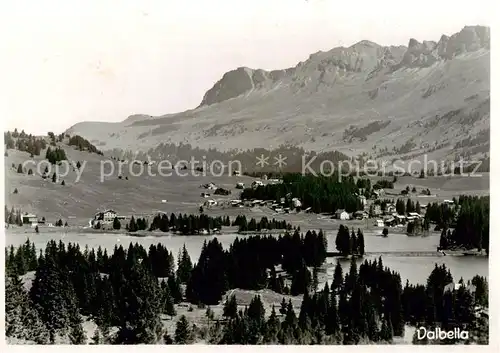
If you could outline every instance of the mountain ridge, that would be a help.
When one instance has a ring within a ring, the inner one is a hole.
[[[347,141],[353,149],[365,152],[382,143],[398,146],[418,137],[425,143],[429,143],[420,135],[441,136],[443,132],[451,133],[450,144],[462,140],[489,127],[489,71],[490,29],[482,26],[466,26],[461,31],[450,36],[442,35],[438,41],[418,41],[411,37],[407,46],[383,46],[365,39],[348,47],[337,47],[325,52],[318,51],[294,67],[271,71],[241,67],[228,71],[205,93],[199,106],[188,111],[155,117],[144,115],[134,115],[121,122],[97,131],[84,122],[76,124],[66,131],[106,145],[103,149],[148,150],[163,142],[189,143],[202,148],[247,148],[285,144],[294,144],[313,149],[334,149],[347,142],[342,138],[350,124],[361,130],[377,121],[390,123],[380,123],[384,128],[364,136],[363,141]],[[432,130],[420,127],[433,125],[432,119],[438,120],[452,110],[459,110],[457,120],[442,120]],[[474,121],[478,123],[466,131],[461,122],[478,113]],[[488,101],[488,109],[483,108]]]

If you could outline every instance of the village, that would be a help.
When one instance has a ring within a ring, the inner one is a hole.
[[[368,228],[403,228],[416,221],[423,222],[427,206],[425,203],[418,203],[418,209],[403,213],[397,213],[396,201],[402,199],[409,199],[410,195],[403,193],[399,196],[381,189],[375,190],[367,197],[364,189],[360,189],[356,196],[362,206],[361,210],[348,212],[344,209],[338,209],[331,214],[322,214],[318,215],[313,213],[311,207],[305,207],[300,199],[289,194],[276,200],[241,199],[240,191],[248,187],[255,189],[269,184],[282,183],[280,179],[268,179],[264,176],[258,179],[254,179],[247,185],[240,181],[236,182],[233,189],[221,187],[212,182],[200,185],[200,200],[198,204],[198,213],[221,213],[235,215],[250,212],[259,212],[266,216],[278,216],[282,219],[294,219],[293,215],[303,214],[301,217],[318,217],[329,219],[333,221],[344,222],[358,221],[356,226],[364,225]],[[116,226],[116,220],[122,222],[122,232],[132,217],[142,217],[150,224],[152,219],[156,214],[168,213],[160,208],[157,212],[126,214],[121,214],[113,209],[107,209],[97,210],[87,224],[78,226],[86,229],[90,228],[102,231],[118,230]],[[33,228],[38,227],[54,228],[54,223],[46,222],[44,217],[40,218],[33,214],[26,213],[22,215],[22,225],[29,225]],[[441,201],[453,208],[456,200],[445,200]],[[57,219],[56,226],[62,226],[63,222]],[[161,204],[167,204],[168,200],[162,199]],[[68,220],[63,224],[68,227]]]

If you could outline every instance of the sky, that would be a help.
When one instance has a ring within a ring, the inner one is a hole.
[[[271,0],[233,1],[214,0],[140,1],[114,0],[59,1],[19,0],[2,3],[0,14],[0,64],[1,81],[0,108],[4,130],[23,129],[28,133],[44,134],[48,131],[60,133],[80,121],[121,121],[134,114],[160,115],[192,109],[199,105],[205,92],[228,71],[241,66],[266,69],[280,69],[294,66],[319,50],[325,51],[338,46],[348,46],[365,39],[384,45],[407,45],[410,38],[438,41],[442,33],[450,35],[461,30],[466,25],[492,25],[493,1],[481,0],[474,1],[424,0],[409,2],[405,1]]]

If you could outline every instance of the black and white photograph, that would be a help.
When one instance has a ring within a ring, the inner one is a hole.
[[[4,207],[4,335],[6,347],[25,345],[260,345],[300,345],[364,346],[385,345],[499,345],[490,321],[490,304],[498,294],[490,261],[490,199],[491,134],[490,123],[490,56],[493,1],[374,1],[342,2],[332,0],[176,1],[54,1],[6,1],[1,12],[2,82]]]

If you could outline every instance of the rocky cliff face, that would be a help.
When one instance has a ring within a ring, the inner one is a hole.
[[[406,48],[402,47],[383,47],[370,41],[364,40],[347,48],[341,47],[333,49],[327,52],[320,52],[310,55],[309,59],[304,62],[300,62],[296,67],[280,70],[268,71],[243,67],[228,72],[209,90],[205,94],[200,106],[207,106],[246,94],[259,89],[269,89],[278,85],[285,85],[300,89],[312,84],[321,85],[330,85],[335,83],[335,79],[348,73],[366,73],[399,63]]]
[[[333,49],[327,52],[319,52],[311,55],[307,61],[299,63],[296,67],[285,70],[270,71],[258,70],[243,67],[227,72],[204,96],[200,106],[206,106],[217,103],[246,94],[253,90],[269,88],[275,85],[286,84],[292,79],[295,88],[303,88],[312,83],[319,85],[330,85],[335,83],[336,79],[350,73],[368,73],[388,68],[393,71],[404,68],[422,68],[429,67],[442,60],[450,60],[459,55],[476,51],[482,48],[489,49],[490,43],[490,31],[488,27],[470,26],[449,37],[443,35],[438,42],[430,41],[420,42],[413,38],[409,40],[408,47],[400,46],[384,47],[366,40],[357,43],[347,48],[341,47]]]
[[[468,138],[472,141],[479,141],[474,137],[489,128],[490,56],[490,29],[474,25],[448,37],[444,35],[437,41],[419,41],[410,38],[408,46],[384,46],[365,40],[348,47],[340,47],[324,52],[314,53],[294,67],[281,70],[268,71],[243,67],[227,72],[204,96],[199,107],[186,112],[158,117],[134,116],[119,124],[104,124],[97,130],[95,124],[81,123],[72,127],[69,132],[79,134],[94,142],[100,141],[103,150],[115,148],[147,150],[163,142],[186,143],[205,148],[213,147],[223,149],[277,146],[282,143],[297,145],[310,149],[337,150],[352,154],[361,152],[372,153],[385,148],[402,151],[401,146],[430,146],[447,154],[455,152],[442,149]],[[476,152],[490,150],[483,145]]]

